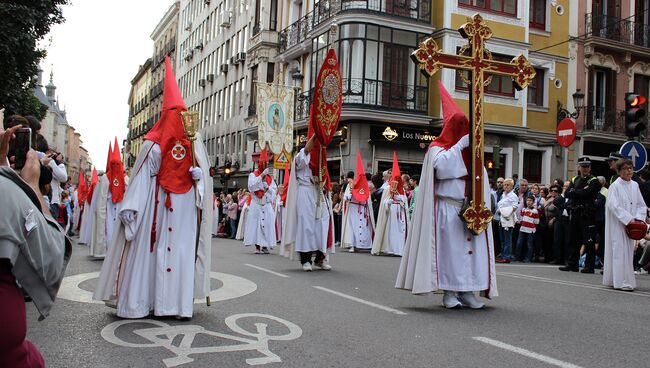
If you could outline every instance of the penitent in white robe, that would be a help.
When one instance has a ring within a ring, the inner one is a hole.
[[[281,248],[280,254],[293,259],[294,252],[329,251],[333,254],[333,236],[328,240],[328,231],[334,231],[331,201],[330,194],[325,195],[321,204],[321,216],[317,219],[317,201],[319,197],[319,190],[318,185],[312,183],[312,173],[309,167],[310,156],[301,149],[292,162],[286,208],[286,221],[282,235]]]
[[[248,217],[248,214],[250,206],[249,207],[248,201],[245,201],[241,211],[237,229],[235,239],[238,240],[243,240],[244,238],[246,225]]]
[[[373,234],[375,226],[374,214],[370,197],[366,202],[358,202],[352,197],[351,186],[348,185],[344,194],[343,203],[343,215],[341,244],[341,248],[346,248],[353,247],[359,249],[371,249],[373,241]]]
[[[80,230],[78,244],[89,244],[92,234],[92,226],[94,214],[95,209],[97,202],[92,199],[95,197],[95,191],[94,189],[92,197],[88,197],[83,212],[81,221],[82,221]]]
[[[218,212],[218,202],[217,197],[213,194],[212,206],[213,210],[213,218],[211,230],[212,230],[212,235],[216,236],[217,234],[218,236],[219,224],[219,218],[217,214]]]
[[[633,262],[635,241],[626,236],[625,226],[634,219],[645,220],[647,208],[637,184],[634,180],[626,181],[619,177],[610,185],[606,203],[605,236],[605,248],[603,274],[603,284],[618,289],[623,287],[636,288],[636,282],[634,273]]]
[[[285,220],[285,215],[284,206],[280,195],[278,194],[276,197],[275,204],[274,204],[276,216],[276,221],[275,225],[276,231],[276,242],[279,242],[282,236],[282,232],[283,224]]]
[[[398,194],[391,197],[390,188],[383,192],[381,200],[381,204],[371,253],[374,255],[387,254],[402,256],[407,234],[408,223],[407,212],[407,196]]]
[[[462,201],[465,197],[465,180],[461,179],[468,174],[462,158],[460,146],[456,145],[447,150],[437,147],[430,147],[424,159],[419,192],[395,287],[410,290],[415,294],[421,294],[439,290],[462,291],[481,291],[481,295],[490,298],[498,295],[495,273],[492,227],[475,236],[469,231],[459,217]],[[487,174],[484,169],[484,198],[490,198]]]
[[[262,175],[256,177],[255,173],[250,173],[248,180],[248,188],[252,196],[251,203],[249,207],[245,225],[239,226],[245,226],[244,241],[244,246],[258,245],[264,247],[275,247],[276,243],[275,219],[275,212],[273,206],[273,202],[276,198],[277,188],[275,181],[273,179],[265,191]],[[257,191],[263,191],[264,195],[260,198],[254,193]]]
[[[106,205],[107,209],[106,222],[106,226],[107,244],[110,244],[112,240],[113,232],[116,226],[117,221],[119,221],[119,211],[121,207],[121,202],[113,203],[112,198],[112,194],[109,189],[107,197],[107,203]]]
[[[94,203],[91,221],[91,236],[88,244],[89,246],[90,256],[96,258],[105,258],[107,247],[107,234],[106,230],[107,222],[107,201],[108,187],[109,183],[106,174],[99,175],[99,180],[94,190],[92,203]]]
[[[211,261],[212,179],[209,175],[209,161],[199,133],[194,144],[197,163],[203,173],[203,177],[194,188],[183,194],[170,194],[171,207],[167,208],[165,204],[167,195],[162,187],[157,188],[156,179],[161,161],[160,145],[145,140],[133,170],[133,174],[121,205],[120,212],[130,210],[135,212],[135,221],[125,225],[119,221],[101,271],[97,288],[93,296],[95,300],[109,300],[117,298],[117,315],[124,318],[142,318],[152,313],[157,316],[168,316],[192,317],[194,298],[204,298],[210,290],[209,274]],[[197,245],[196,239],[198,207],[202,209],[199,240]],[[156,212],[155,226],[156,232],[155,242],[152,242],[152,228]],[[158,201],[156,205],[156,192],[158,188]]]

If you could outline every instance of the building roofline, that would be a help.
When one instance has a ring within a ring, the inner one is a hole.
[[[160,36],[160,34],[164,32],[169,24],[175,17],[179,13],[180,7],[180,1],[177,0],[172,4],[156,26],[150,36],[151,39],[154,40]]]

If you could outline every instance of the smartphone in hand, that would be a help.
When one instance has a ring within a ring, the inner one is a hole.
[[[31,146],[31,135],[32,133],[30,128],[20,128],[14,132],[15,137],[13,142],[14,152],[14,170],[20,170],[24,167],[26,160],[27,153]]]

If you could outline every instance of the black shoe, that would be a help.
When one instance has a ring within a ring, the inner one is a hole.
[[[574,268],[569,266],[563,266],[558,268],[560,269],[558,270],[563,271],[579,272],[578,268]]]
[[[580,270],[581,273],[592,274],[596,273],[595,272],[594,269],[590,268],[582,268],[584,269]]]

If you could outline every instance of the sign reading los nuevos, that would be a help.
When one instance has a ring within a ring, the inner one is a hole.
[[[385,126],[371,126],[370,137],[373,141],[380,142],[400,143],[429,144],[436,138],[436,135],[431,133],[430,130],[387,125]]]

